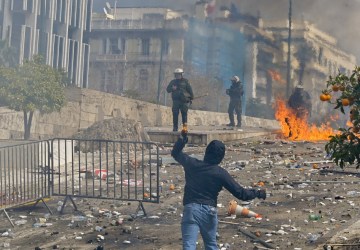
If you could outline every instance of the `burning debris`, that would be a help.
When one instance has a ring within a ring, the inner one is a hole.
[[[291,140],[302,140],[313,141],[328,140],[330,136],[335,134],[336,132],[331,128],[329,124],[321,124],[319,127],[314,124],[308,124],[307,119],[307,115],[300,117],[297,116],[295,111],[289,108],[286,104],[284,100],[278,99],[277,98],[275,107],[276,107],[275,119],[280,122],[281,130],[283,135]]]

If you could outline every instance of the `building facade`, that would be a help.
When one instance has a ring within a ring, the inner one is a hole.
[[[185,50],[184,38],[187,21],[180,17],[181,14],[164,8],[110,8],[106,13],[99,14],[97,13],[93,14],[92,27],[92,31],[90,37],[91,51],[90,64],[90,79],[89,87],[95,89],[102,91],[119,94],[125,94],[131,96],[137,96],[148,101],[156,101],[164,96],[165,85],[170,81],[169,76],[173,76],[173,69],[184,66],[184,48]]]
[[[90,47],[89,46],[88,37],[91,27],[92,0],[83,1],[81,0],[0,0],[0,39],[4,40],[8,40],[10,46],[14,47],[16,51],[16,60],[20,63],[34,55],[39,54],[43,56],[47,64],[59,69],[66,71],[72,84],[79,87],[88,87],[88,74]]]
[[[298,84],[302,84],[312,97],[312,102],[313,114],[319,116],[328,115],[332,108],[330,105],[323,105],[319,98],[322,90],[326,88],[326,82],[330,76],[334,76],[341,72],[350,75],[354,69],[356,64],[356,60],[355,56],[345,52],[338,47],[336,39],[330,35],[318,29],[316,26],[305,21],[295,21],[292,25],[291,48],[291,90]],[[286,21],[280,21],[276,22],[270,22],[265,24],[265,29],[272,32],[277,42],[286,56],[288,49],[287,41],[288,37],[288,25]],[[283,68],[283,72],[287,69]],[[286,60],[284,56],[284,61]]]

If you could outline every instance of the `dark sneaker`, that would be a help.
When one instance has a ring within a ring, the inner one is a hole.
[[[236,125],[234,124],[230,123],[225,126],[233,127]]]
[[[237,124],[236,126],[237,128],[241,128],[241,124]]]

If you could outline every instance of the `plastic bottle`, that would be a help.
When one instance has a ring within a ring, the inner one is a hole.
[[[79,215],[77,216],[73,216],[72,220],[77,222],[82,221],[86,221],[87,219],[87,217]]]
[[[313,221],[317,221],[321,219],[322,216],[318,214],[310,214],[309,216],[309,220]]]

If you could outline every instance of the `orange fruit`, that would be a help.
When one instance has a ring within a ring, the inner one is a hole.
[[[169,188],[170,190],[174,190],[175,189],[175,185],[174,184],[170,184]]]
[[[339,88],[340,91],[344,91],[345,90],[345,86],[344,85],[340,85]]]
[[[329,94],[324,95],[326,96],[326,101],[329,101],[330,100],[332,96]]]
[[[321,94],[320,97],[321,102],[322,101],[326,101],[327,100],[327,96],[325,94]]]
[[[150,194],[149,193],[145,193],[143,194],[144,198],[150,198]]]
[[[350,100],[347,98],[343,98],[341,101],[343,106],[348,106],[350,104]]]
[[[333,85],[332,88],[333,91],[336,92],[339,90],[339,86],[337,85]]]

